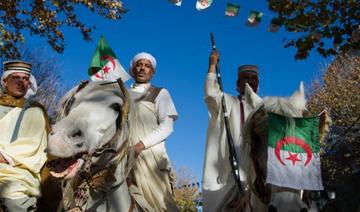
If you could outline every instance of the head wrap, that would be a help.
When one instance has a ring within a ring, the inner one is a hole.
[[[238,74],[240,73],[247,72],[251,72],[257,74],[259,74],[259,71],[258,66],[254,65],[241,65],[243,66],[239,66],[238,69]]]
[[[130,63],[130,74],[132,69],[132,68],[138,60],[142,59],[146,59],[149,60],[152,66],[154,71],[155,71],[157,62],[156,63],[156,59],[150,54],[145,52],[141,52],[141,53],[136,54],[133,58]]]
[[[35,78],[31,73],[32,65],[29,63],[22,61],[16,60],[14,61],[5,61],[3,64],[4,70],[3,74],[1,78],[1,85],[3,89],[5,89],[4,80],[9,76],[14,73],[22,73],[29,74],[30,85],[26,94],[25,97],[26,98],[32,95],[35,95],[37,91],[37,83]]]

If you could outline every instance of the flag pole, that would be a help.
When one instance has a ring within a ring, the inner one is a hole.
[[[227,110],[224,94],[220,70],[219,61],[216,64],[216,74],[218,85],[219,83],[220,90],[222,94],[221,102],[222,110],[224,116],[224,120],[227,138],[227,142],[229,147],[229,159],[233,174],[239,190],[241,195],[243,193],[240,177],[238,166],[238,162],[235,151],[234,142],[231,134],[228,115]],[[216,48],[214,36],[212,32],[210,33],[212,48],[214,50],[216,50]]]

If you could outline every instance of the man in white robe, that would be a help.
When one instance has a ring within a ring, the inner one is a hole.
[[[173,198],[170,161],[167,154],[165,146],[165,139],[173,132],[173,123],[176,119],[178,115],[171,97],[167,89],[154,87],[150,82],[154,73],[156,66],[156,60],[152,55],[143,52],[134,56],[131,62],[130,72],[136,82],[130,87],[130,93],[134,100],[136,110],[131,119],[131,125],[130,140],[134,148],[136,158],[131,177],[137,191],[132,193],[136,200],[143,210],[148,211],[179,211]]]
[[[41,195],[40,188],[40,171],[44,164],[47,158],[45,151],[47,144],[47,134],[49,130],[47,115],[44,109],[39,103],[31,102],[24,97],[28,94],[32,95],[36,93],[37,88],[35,78],[30,74],[31,68],[31,64],[21,61],[9,61],[4,63],[4,72],[1,78],[2,91],[0,89],[0,209],[12,212],[31,211],[35,211],[37,199]]]
[[[222,96],[216,76],[216,66],[219,60],[219,55],[217,51],[213,50],[210,55],[208,72],[205,85],[205,101],[207,105],[209,113],[209,124],[207,132],[207,139],[206,143],[202,190],[203,200],[204,205],[203,208],[205,212],[209,212],[232,211],[233,204],[241,197],[232,170],[229,159],[229,152],[224,121],[224,117],[222,111],[221,100]],[[242,139],[242,134],[241,130],[247,117],[254,108],[244,99],[245,85],[247,82],[256,93],[259,82],[257,66],[251,65],[245,65],[238,68],[237,90],[240,96],[232,96],[228,94],[224,94],[229,120],[230,129],[238,162],[241,181],[243,185],[243,189],[247,189],[246,176],[248,160],[249,158],[245,156],[246,149]]]

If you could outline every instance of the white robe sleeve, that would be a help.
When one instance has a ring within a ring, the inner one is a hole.
[[[157,144],[158,143],[165,140],[172,132],[173,130],[173,118],[171,118],[168,116],[169,117],[165,117],[165,119],[161,121],[158,127],[151,133],[142,139],[141,140],[143,143],[146,149]]]
[[[163,87],[155,100],[155,109],[157,113],[158,118],[160,122],[167,117],[170,117],[176,120],[178,116],[175,106],[171,97],[167,89],[164,88]]]
[[[221,98],[222,94],[220,90],[220,88],[216,78],[216,74],[214,73],[208,73],[205,82],[205,101],[207,104],[210,115],[212,115],[216,116],[219,111],[221,102]]]
[[[153,132],[145,136],[144,138],[140,139],[143,143],[146,149],[155,145],[163,141],[172,133],[173,129],[173,122],[177,119],[178,115],[175,106],[169,93],[166,89],[163,88],[160,92],[155,100],[155,110],[157,114],[159,125]]]

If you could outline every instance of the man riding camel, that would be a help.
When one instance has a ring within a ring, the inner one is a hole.
[[[216,76],[216,67],[219,60],[219,55],[217,51],[213,50],[210,55],[208,72],[205,83],[205,101],[208,108],[210,121],[207,132],[207,140],[206,144],[203,177],[203,191],[204,211],[210,212],[231,211],[240,196],[239,190],[233,174],[233,170],[229,161],[229,149],[227,141],[223,115],[221,106],[222,94]],[[238,161],[241,184],[247,185],[245,181],[247,168],[245,166],[247,158],[243,156],[245,151],[241,130],[247,117],[253,109],[252,105],[246,101],[244,95],[246,82],[256,92],[258,88],[259,81],[258,72],[258,67],[254,65],[246,65],[238,67],[237,90],[240,96],[232,96],[225,93],[225,99],[229,120],[231,135],[233,139],[236,156]]]
[[[152,55],[143,52],[135,55],[130,64],[130,71],[135,80],[130,89],[130,93],[133,97],[135,102],[136,108],[131,132],[130,139],[134,148],[136,160],[131,174],[132,180],[138,191],[135,195],[135,198],[141,207],[146,211],[179,211],[173,198],[172,186],[173,180],[171,176],[171,172],[170,161],[167,154],[165,146],[165,139],[173,132],[173,123],[176,119],[178,115],[171,97],[167,89],[155,87],[150,83],[156,68],[156,60]]]
[[[31,98],[24,98],[35,94],[37,90],[36,80],[31,74],[32,64],[21,61],[8,61],[4,63],[4,72],[1,78],[2,91],[0,89],[0,209],[11,212],[32,211],[36,211],[37,198],[41,196],[40,187],[40,171],[47,159],[45,150],[47,146],[47,135],[49,131],[49,125],[46,112],[40,104],[31,100]]]

